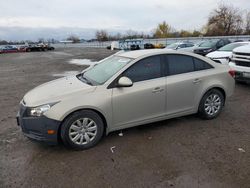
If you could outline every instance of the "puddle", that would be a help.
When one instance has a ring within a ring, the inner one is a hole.
[[[65,72],[57,74],[53,74],[54,77],[63,77],[75,75],[81,72],[77,71],[65,71]]]
[[[72,59],[68,62],[71,64],[79,65],[88,66],[98,63],[96,61],[92,61],[89,59]],[[79,71],[67,71],[60,73],[52,74],[52,76],[57,77],[63,77],[75,75],[81,72]]]
[[[89,65],[87,66],[97,63],[96,61],[92,61],[89,59],[73,59],[69,61],[70,64],[81,65]]]

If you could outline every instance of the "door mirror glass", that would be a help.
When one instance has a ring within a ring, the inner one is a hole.
[[[117,86],[120,87],[131,87],[133,85],[133,81],[132,83],[131,79],[128,79],[130,78],[123,76],[125,77],[121,77],[118,81],[118,82]]]

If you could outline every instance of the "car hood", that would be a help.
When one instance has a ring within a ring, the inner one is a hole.
[[[55,102],[61,101],[63,98],[68,97],[72,94],[81,90],[82,94],[92,92],[94,91],[96,87],[88,85],[79,80],[78,80],[76,76],[69,76],[71,77],[66,77],[54,80],[41,85],[33,89],[26,94],[23,99],[26,106],[28,106],[32,107]]]
[[[233,52],[237,52],[236,53],[238,52],[239,53],[250,53],[250,45],[246,45],[244,46],[238,47],[233,50]]]
[[[206,55],[207,57],[212,58],[226,58],[231,56],[232,54],[232,52],[224,51],[216,51],[212,52]]]

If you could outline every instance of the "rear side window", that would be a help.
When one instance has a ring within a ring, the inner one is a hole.
[[[129,78],[134,82],[136,82],[153,79],[161,77],[161,56],[153,56],[141,60],[137,62],[129,68],[123,73],[123,76],[125,76]]]
[[[165,64],[167,64],[165,70],[167,75],[175,75],[179,74],[186,73],[203,70],[214,68],[209,64],[207,63],[206,62],[194,57],[186,55],[173,54],[171,55],[166,55],[166,60]]]
[[[174,75],[184,73],[193,72],[195,70],[193,60],[193,58],[189,56],[181,55],[167,55],[168,67],[168,75]]]
[[[186,47],[193,47],[195,45],[191,44],[186,44]]]
[[[199,59],[195,58],[193,58],[194,60],[195,69],[196,71],[209,69],[213,68],[211,65]]]

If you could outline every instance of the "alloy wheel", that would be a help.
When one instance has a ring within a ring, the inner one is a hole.
[[[85,145],[92,141],[96,137],[97,131],[97,126],[95,122],[92,119],[88,118],[82,118],[73,122],[69,128],[69,137],[73,143],[80,145]]]
[[[220,109],[222,104],[220,96],[216,94],[213,94],[209,95],[205,101],[205,103],[204,107],[207,114],[211,116],[215,115]]]

